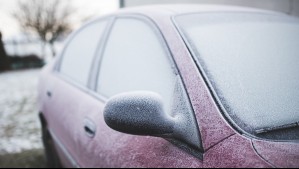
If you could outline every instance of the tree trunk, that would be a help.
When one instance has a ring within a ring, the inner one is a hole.
[[[2,41],[2,35],[0,31],[0,72],[3,71],[9,70],[10,68],[9,58],[8,57],[5,50],[4,45]]]
[[[47,43],[46,42],[42,42],[42,54],[41,55],[43,56],[39,56],[44,60],[46,59],[46,45]]]
[[[54,43],[50,43],[51,53],[52,51],[52,57],[55,57],[56,56],[56,52],[55,48]]]

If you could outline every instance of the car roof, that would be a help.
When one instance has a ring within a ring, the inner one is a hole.
[[[163,15],[167,15],[171,16],[185,14],[196,13],[217,12],[250,12],[255,13],[276,14],[284,14],[279,12],[253,8],[237,6],[219,5],[212,5],[182,4],[177,4],[175,5],[153,5],[137,7],[125,8],[119,11],[118,13],[140,13],[146,15],[151,15],[153,12],[157,14]]]

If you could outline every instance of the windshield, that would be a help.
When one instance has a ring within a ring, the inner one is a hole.
[[[204,73],[215,92],[226,112],[235,123],[244,130],[253,134],[276,127],[299,122],[299,23],[297,19],[288,16],[271,14],[237,13],[206,13],[204,14],[194,14],[179,16],[175,18],[179,28],[186,38],[192,51],[204,72]]]

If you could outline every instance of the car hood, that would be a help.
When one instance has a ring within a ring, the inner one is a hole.
[[[283,168],[298,168],[299,166],[299,143],[278,142],[273,142],[261,141],[253,140],[253,145],[258,154],[268,162],[276,167]]]

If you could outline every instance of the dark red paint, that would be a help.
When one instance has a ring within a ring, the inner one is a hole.
[[[254,146],[258,154],[261,156],[270,163],[277,167],[284,168],[289,168],[287,167],[294,168],[298,168],[299,164],[299,148],[298,143],[284,142],[270,142],[258,140],[254,140],[253,142],[253,146]]]
[[[92,92],[79,89],[60,76],[57,72],[53,71],[55,65],[59,58],[43,70],[40,82],[39,93],[39,108],[47,120],[48,128],[56,137],[60,145],[64,146],[67,152],[80,167],[192,167],[196,168],[207,167],[299,167],[299,147],[298,143],[284,143],[259,140],[244,136],[235,131],[224,118],[209,90],[197,66],[189,52],[182,38],[178,32],[172,20],[172,16],[179,14],[194,12],[240,11],[253,12],[263,12],[255,10],[231,7],[203,6],[199,7],[195,6],[164,6],[160,7],[139,8],[128,10],[123,10],[114,15],[137,15],[142,14],[152,19],[160,29],[169,47],[185,85],[193,107],[195,112],[202,140],[204,150],[203,155],[203,159],[199,159],[173,145],[169,142],[161,138],[133,136],[117,132],[111,129],[105,124],[102,111],[106,103],[89,94]],[[86,137],[83,124],[85,117],[97,122],[97,133],[95,138]],[[73,167],[63,151],[59,149],[59,154],[65,167]],[[51,90],[53,93],[51,100],[46,96],[47,90]]]

